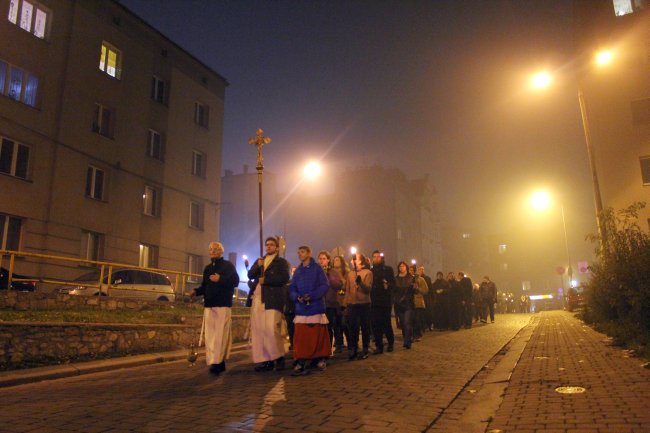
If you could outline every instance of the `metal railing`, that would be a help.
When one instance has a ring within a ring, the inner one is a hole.
[[[173,292],[176,297],[179,293],[184,296],[189,277],[194,277],[200,280],[203,276],[198,274],[159,268],[146,268],[135,265],[103,261],[98,261],[52,255],[6,250],[0,250],[0,267],[2,267],[4,257],[8,256],[9,260],[7,290],[12,290],[12,282],[20,282],[37,281],[44,284],[71,285],[98,289],[100,294],[104,294],[108,295],[114,284],[111,277],[106,278],[106,283],[103,283],[104,276],[112,276],[114,269],[129,269],[153,271],[174,277]],[[52,261],[75,263],[99,268],[99,276],[97,284],[89,284],[85,282],[51,278],[13,278],[16,257],[31,258]],[[151,291],[141,289],[139,291]]]

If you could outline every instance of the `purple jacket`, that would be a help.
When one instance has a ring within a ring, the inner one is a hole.
[[[329,283],[326,275],[323,269],[318,265],[312,257],[309,263],[306,267],[301,263],[294,273],[291,282],[289,292],[290,299],[295,302],[296,306],[295,314],[298,316],[311,316],[325,313],[325,302],[324,297],[329,287]],[[302,302],[298,301],[298,297],[304,297],[309,294],[309,302]]]

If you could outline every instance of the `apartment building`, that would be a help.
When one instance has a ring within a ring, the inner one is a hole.
[[[209,241],[218,238],[223,112],[226,80],[117,2],[110,0],[0,0],[0,248],[197,272],[201,270]],[[80,273],[78,265],[61,268],[25,260],[17,264],[22,272],[43,275],[53,272],[70,279]]]
[[[650,205],[650,2],[646,0],[575,0],[574,5],[575,30],[578,54],[588,58],[602,48],[609,48],[613,54],[611,61],[601,67],[590,65],[584,67],[579,76],[580,85],[586,102],[595,156],[596,168],[600,183],[600,189],[604,206],[621,209],[637,201],[643,201]],[[646,207],[640,216],[641,227],[647,230],[650,225],[650,206]]]

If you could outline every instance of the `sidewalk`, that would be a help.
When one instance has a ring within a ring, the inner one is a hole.
[[[494,433],[589,433],[650,432],[650,370],[642,367],[644,360],[630,357],[627,351],[611,346],[611,341],[606,335],[596,332],[567,311],[541,312],[538,324],[535,328],[510,379],[502,402],[486,431]],[[562,394],[555,391],[559,387],[584,387],[583,393]]]
[[[0,372],[0,388],[48,380],[57,379],[94,373],[141,366],[187,359],[188,349],[181,350],[110,358],[101,360],[25,369]],[[238,343],[233,345],[231,353],[233,357],[243,353],[247,348],[247,343]],[[205,349],[201,347],[198,351],[199,355],[196,363],[201,365],[205,363]]]

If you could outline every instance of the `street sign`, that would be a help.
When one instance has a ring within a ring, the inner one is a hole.
[[[561,266],[559,266],[556,268],[556,272],[560,275],[563,275],[565,272],[565,268]]]
[[[579,261],[578,264],[578,269],[579,273],[587,273],[589,272],[588,263],[587,261]]]

